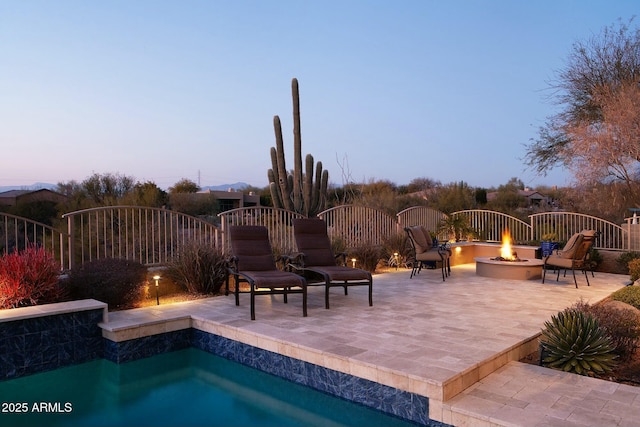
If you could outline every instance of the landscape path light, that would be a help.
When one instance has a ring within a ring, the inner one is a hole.
[[[152,277],[155,281],[156,296],[157,304],[158,306],[159,304],[159,281],[161,277],[158,275],[156,275]]]

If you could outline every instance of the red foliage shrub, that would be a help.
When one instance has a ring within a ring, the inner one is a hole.
[[[59,283],[60,266],[50,253],[40,247],[32,245],[21,251],[16,250],[12,253],[0,257],[0,308],[13,308],[59,301],[63,299],[63,290]]]

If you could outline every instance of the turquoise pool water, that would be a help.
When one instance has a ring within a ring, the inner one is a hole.
[[[416,426],[414,424],[339,398],[334,397],[194,348],[190,348],[119,365],[103,359],[7,381],[0,382],[0,426],[154,426],[241,426],[245,427],[262,426],[326,426]]]

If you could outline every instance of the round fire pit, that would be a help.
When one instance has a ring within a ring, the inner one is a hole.
[[[542,271],[543,261],[539,259],[524,259],[517,261],[507,261],[499,260],[489,257],[475,257],[476,267],[476,274],[480,276],[502,279],[525,280],[541,279],[542,275]]]

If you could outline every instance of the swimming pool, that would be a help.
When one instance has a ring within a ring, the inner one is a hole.
[[[6,381],[0,382],[0,426],[31,426],[36,425],[59,426],[230,426],[416,426],[414,424],[355,403],[338,398],[234,362],[195,348],[189,348],[122,364],[118,364],[102,359]]]

